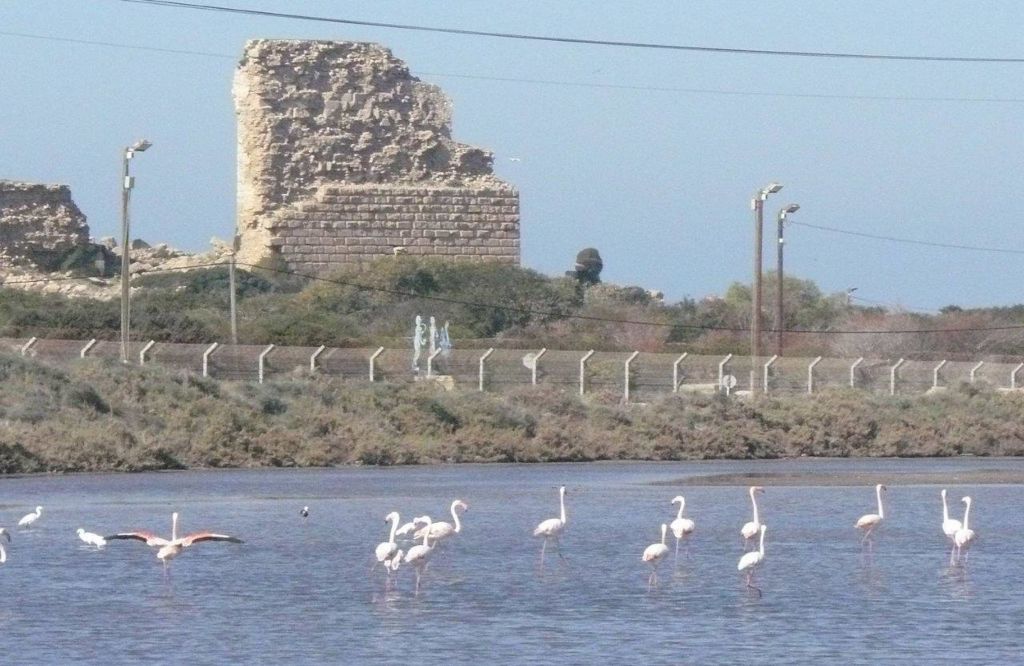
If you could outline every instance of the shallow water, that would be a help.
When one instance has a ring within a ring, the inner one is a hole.
[[[940,529],[939,485],[900,485],[900,473],[949,473],[980,469],[1024,469],[1024,460],[960,459],[936,460],[797,461],[501,466],[454,466],[371,469],[238,471],[8,478],[0,480],[0,526],[14,527],[8,562],[0,567],[0,639],[17,663],[122,663],[163,655],[191,663],[542,662],[584,663],[719,662],[773,663],[835,658],[848,662],[914,660],[995,662],[1019,660],[1024,599],[1018,573],[1024,560],[1024,485],[948,486],[953,512],[960,518],[964,493],[974,498],[970,524],[979,533],[967,567],[948,566],[949,549]],[[876,508],[873,487],[769,486],[761,499],[767,557],[757,577],[763,597],[746,590],[735,566],[743,551],[738,528],[751,517],[746,487],[661,484],[693,475],[800,472],[872,474],[889,485],[885,520],[871,557],[863,554],[853,522]],[[396,589],[386,591],[382,573],[369,574],[374,546],[388,537],[383,515],[397,509],[405,520],[425,512],[439,519],[456,496],[469,502],[462,534],[436,554],[415,597],[412,570],[400,570]],[[77,541],[76,527],[104,533],[140,528],[169,533],[172,510],[180,511],[183,531],[208,528],[240,536],[246,544],[201,543],[174,560],[167,581],[153,552],[137,541],[114,542],[98,553]],[[650,591],[640,555],[676,513],[669,500],[679,492],[687,497],[687,515],[698,523],[687,554],[663,563],[658,587]],[[551,553],[544,571],[538,571],[539,542],[529,536],[535,524],[558,513],[557,485],[566,484],[569,520],[563,542],[568,565]],[[37,527],[20,531],[14,523],[38,503],[45,507]],[[312,515],[303,522],[297,512],[308,504]]]

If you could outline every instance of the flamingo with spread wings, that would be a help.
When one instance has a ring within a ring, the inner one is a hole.
[[[178,513],[174,512],[172,516],[172,529],[171,538],[167,539],[146,531],[139,531],[125,532],[105,537],[106,540],[136,540],[144,542],[148,546],[158,548],[156,556],[162,561],[166,570],[168,562],[178,555],[185,549],[201,542],[208,541],[225,541],[235,543],[244,543],[241,539],[232,536],[205,531],[201,531],[178,537],[177,533]]]

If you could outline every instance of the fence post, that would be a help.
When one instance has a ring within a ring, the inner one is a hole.
[[[220,345],[216,342],[215,342],[205,350],[202,357],[202,369],[203,377],[209,377],[209,359],[212,354]]]
[[[31,337],[20,349],[22,356],[26,356],[31,347],[37,342],[37,337]]]
[[[371,383],[375,381],[375,361],[378,356],[384,352],[385,348],[380,346],[369,358],[369,380]]]
[[[1024,367],[1024,363],[1019,363],[1014,369],[1011,373],[1010,382],[1010,389],[1016,389],[1016,377],[1019,371]]]
[[[864,357],[859,357],[851,366],[849,372],[849,383],[851,388],[855,388],[856,384],[855,380],[856,376],[855,372],[857,367],[864,361]]]
[[[895,395],[896,387],[897,371],[899,368],[905,361],[902,357],[895,365],[890,368],[890,395]]]
[[[432,375],[432,364],[433,360],[443,349],[436,349],[433,353],[428,356],[426,369],[427,367],[426,377],[431,379]]]
[[[778,355],[773,355],[763,366],[763,391],[767,394],[769,390],[769,382],[768,375],[770,367],[778,358]]]
[[[624,364],[624,394],[623,399],[625,404],[629,402],[630,384],[630,363],[639,355],[640,351],[634,351]]]
[[[718,365],[718,381],[719,393],[724,387],[726,390],[726,394],[729,395],[730,388],[724,385],[724,381],[725,373],[724,369],[726,364],[730,361],[733,356],[730,352]]]
[[[673,365],[673,393],[678,393],[679,383],[680,385],[679,374],[679,368],[681,363],[688,355],[688,353],[684,353],[676,359]]]
[[[947,364],[947,360],[943,359],[933,370],[933,384],[932,389],[939,389],[939,373],[942,368]]]
[[[321,345],[318,349],[314,351],[310,358],[309,365],[310,369],[310,373],[313,374],[316,372],[316,361],[319,355],[326,349],[325,345]]]
[[[587,361],[595,352],[594,350],[590,350],[580,359],[579,366],[579,393],[582,397],[585,393],[585,366]]]
[[[534,357],[532,363],[532,385],[535,386],[537,385],[537,371],[540,358],[545,354],[547,350],[546,348],[542,348]]]
[[[258,381],[261,385],[264,380],[265,360],[266,356],[275,348],[275,344],[270,344],[261,352],[258,358]]]
[[[494,348],[490,348],[479,358],[479,373],[478,377],[479,381],[479,391],[482,392],[484,391],[484,368],[485,360],[494,352]]]
[[[814,359],[808,366],[807,389],[809,395],[813,395],[814,389],[814,376],[813,371],[815,366],[821,361],[823,357],[819,356]]]
[[[151,340],[140,350],[139,357],[139,362],[140,366],[145,365],[145,356],[148,351],[155,345],[155,340]]]
[[[976,371],[982,367],[985,362],[981,361],[972,368],[970,372],[970,383],[973,384],[975,383],[976,375]]]
[[[97,340],[94,338],[89,341],[80,351],[80,358],[85,358],[89,350],[96,344]]]

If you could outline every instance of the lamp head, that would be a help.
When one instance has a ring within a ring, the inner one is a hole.
[[[769,194],[773,194],[778,192],[782,189],[782,185],[776,182],[772,182],[760,190],[758,195],[761,200],[764,200]]]
[[[781,209],[780,213],[784,215],[794,213],[800,209],[800,205],[794,203],[788,205]]]
[[[140,139],[133,144],[129,149],[135,152],[143,152],[152,146],[151,142],[145,139]]]

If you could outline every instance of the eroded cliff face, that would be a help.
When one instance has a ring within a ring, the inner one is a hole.
[[[319,270],[396,251],[518,262],[519,256],[518,192],[492,174],[492,154],[451,139],[451,104],[438,87],[418,81],[389,50],[376,44],[326,41],[258,40],[248,42],[236,72],[233,90],[238,120],[238,226],[241,260],[255,262],[277,253],[291,266]],[[478,241],[473,245],[457,243],[459,239]]]
[[[46,269],[50,268],[71,250],[89,244],[89,231],[85,216],[71,198],[70,189],[64,185],[52,185],[0,180],[0,266],[29,265]]]

